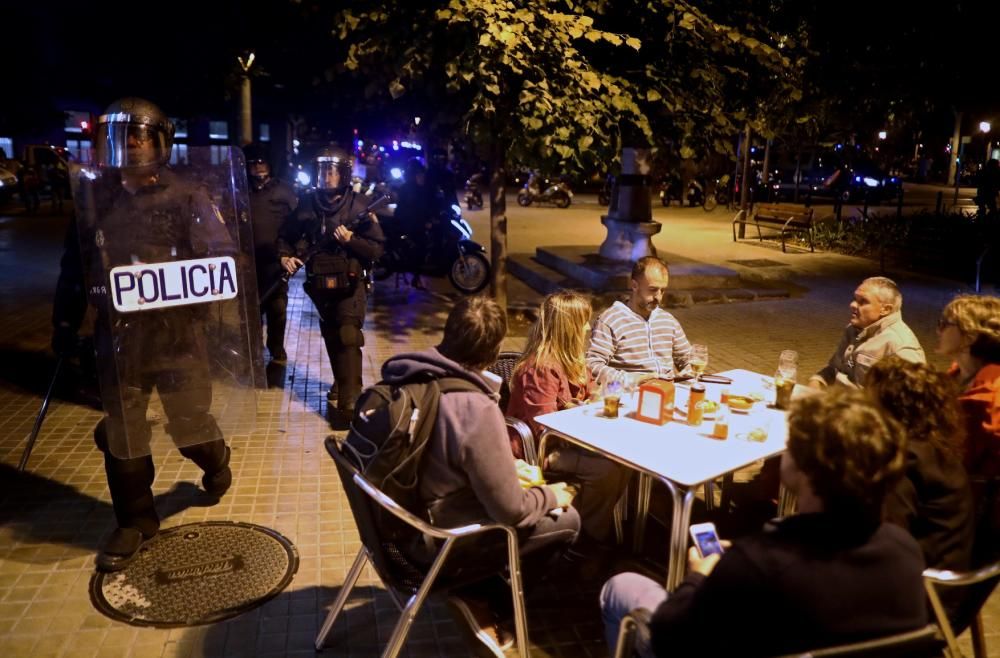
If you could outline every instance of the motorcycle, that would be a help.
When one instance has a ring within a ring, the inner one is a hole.
[[[373,278],[377,281],[385,280],[393,274],[408,273],[438,277],[447,276],[450,282],[456,289],[465,294],[474,294],[485,288],[490,279],[491,267],[483,246],[471,240],[472,228],[462,216],[460,208],[456,205],[441,207],[436,214],[437,223],[428,230],[426,242],[422,245],[406,233],[406,228],[391,220],[383,224],[386,241],[384,254],[375,264],[372,271]]]
[[[524,207],[529,206],[533,203],[551,203],[560,208],[565,208],[570,205],[573,194],[568,185],[563,181],[559,180],[550,185],[548,178],[544,181],[547,186],[543,192],[536,174],[531,174],[523,189],[518,192],[517,199],[518,204]]]
[[[690,207],[701,206],[707,212],[714,210],[719,204],[728,205],[730,200],[730,193],[728,184],[729,176],[725,175],[709,183],[696,178],[689,181],[686,192],[682,195],[680,189],[681,183],[679,179],[673,178],[661,182],[659,196],[663,207],[669,206],[672,200],[676,200],[682,207],[686,205]]]
[[[598,204],[604,206],[608,206],[610,203],[613,188],[615,181],[615,177],[609,174],[598,194]]]
[[[728,174],[715,179],[714,183],[709,186],[709,190],[705,196],[702,202],[703,209],[707,212],[714,210],[720,204],[725,207],[729,206],[731,199],[731,192],[729,184],[730,177]]]
[[[478,173],[471,176],[465,183],[465,201],[466,205],[469,210],[481,209],[484,205],[481,191],[481,187],[484,181],[484,177],[482,173]]]

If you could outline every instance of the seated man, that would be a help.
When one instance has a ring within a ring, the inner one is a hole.
[[[881,520],[883,502],[905,468],[905,436],[895,423],[887,420],[861,392],[839,389],[794,401],[789,417],[789,438],[781,465],[782,483],[798,497],[798,514],[768,523],[762,531],[738,541],[725,552],[702,559],[693,547],[688,555],[690,574],[671,595],[658,583],[634,573],[619,574],[607,582],[600,596],[609,644],[615,645],[621,619],[638,607],[653,611],[649,637],[638,637],[638,650],[641,656],[774,656],[918,629],[928,622],[922,576],[924,564],[919,545],[904,529]]]
[[[691,347],[678,321],[660,306],[669,282],[669,272],[666,263],[656,257],[648,256],[638,260],[632,270],[630,283],[631,291],[627,304],[617,301],[600,315],[594,323],[586,361],[595,381],[606,381],[612,377],[621,377],[625,372],[644,373],[663,379],[674,379],[675,371],[682,371],[690,361]]]
[[[917,338],[909,327],[903,322],[901,314],[902,296],[896,284],[890,279],[883,277],[870,277],[862,282],[856,290],[850,306],[850,321],[841,340],[827,366],[809,379],[809,386],[816,388],[822,388],[837,383],[856,388],[863,385],[867,372],[875,362],[894,353],[907,361],[926,363],[925,354]]]
[[[483,370],[496,360],[507,328],[505,313],[492,299],[471,296],[459,302],[449,314],[440,346],[419,352],[394,356],[384,364],[382,372],[385,382],[404,381],[417,372],[429,372],[439,377],[460,377],[480,387],[478,392],[453,391],[441,396],[435,425],[420,468],[419,487],[421,497],[426,502],[431,523],[443,527],[455,527],[482,522],[493,522],[518,527],[525,573],[558,555],[576,539],[580,526],[579,515],[571,506],[573,495],[564,482],[522,489],[508,440],[504,418],[498,406],[500,378]],[[506,536],[496,531],[458,544],[440,576],[451,582],[476,583],[455,593],[448,599],[461,629],[477,642],[478,654],[501,656],[510,642],[497,626],[497,608],[510,600],[510,592],[487,592],[506,560]],[[411,555],[416,562],[426,562],[426,556]]]

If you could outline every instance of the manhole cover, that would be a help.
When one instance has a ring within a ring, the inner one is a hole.
[[[126,569],[112,574],[96,573],[90,581],[91,600],[98,610],[113,619],[140,626],[179,627],[210,623],[238,615],[274,597],[289,584],[298,567],[298,553],[288,539],[271,529],[251,524],[228,522],[207,522],[180,526],[164,530],[144,546]]]
[[[743,266],[753,268],[787,266],[787,264],[767,259],[746,259],[742,260],[730,260],[730,262]]]

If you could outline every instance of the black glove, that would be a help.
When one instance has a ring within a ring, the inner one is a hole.
[[[57,326],[54,330],[52,337],[51,344],[52,348],[56,355],[63,357],[72,356],[78,350],[79,342],[77,332],[69,327]]]

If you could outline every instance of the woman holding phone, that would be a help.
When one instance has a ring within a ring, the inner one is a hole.
[[[574,406],[588,401],[593,385],[584,359],[592,309],[589,297],[570,291],[561,291],[547,296],[541,306],[538,319],[532,329],[522,358],[515,367],[511,382],[511,397],[506,411],[507,415],[525,421],[537,436],[539,429],[534,417]],[[567,444],[561,444],[550,449],[543,468],[546,478],[574,483],[580,488],[574,503],[582,518],[583,534],[571,551],[587,557],[606,555],[610,552],[607,542],[611,531],[613,510],[625,487],[629,476],[628,470],[602,457]]]

